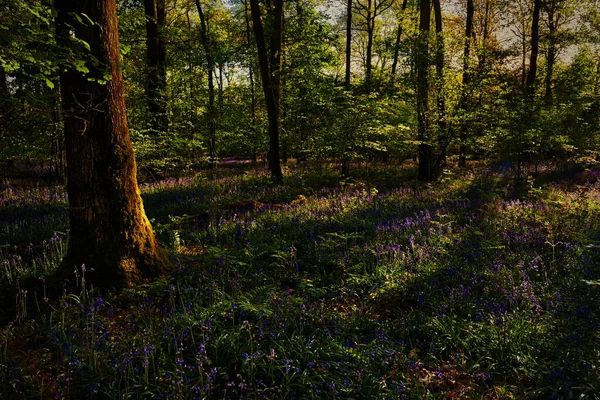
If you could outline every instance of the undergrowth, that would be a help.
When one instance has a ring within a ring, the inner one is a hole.
[[[58,301],[38,292],[17,291],[15,313],[0,331],[0,398],[231,398],[364,399],[433,398],[591,398],[600,391],[599,355],[600,171],[592,169],[563,180],[549,164],[535,170],[559,178],[553,180],[531,179],[526,191],[516,191],[509,170],[488,168],[448,172],[438,184],[422,185],[410,180],[396,180],[390,169],[371,170],[368,181],[359,177],[342,181],[332,171],[290,171],[282,186],[272,184],[265,173],[247,167],[146,185],[142,189],[146,210],[162,243],[171,247],[178,270],[172,275],[140,287],[119,292],[99,292],[80,270],[78,279]],[[68,235],[50,232],[66,232],[66,204],[61,193],[34,196],[25,192],[9,194],[0,206],[0,218],[10,225],[2,229],[0,284],[18,288],[20,278],[49,276],[64,254]]]

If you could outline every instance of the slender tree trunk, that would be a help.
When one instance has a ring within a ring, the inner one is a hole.
[[[217,159],[216,142],[216,123],[215,102],[214,69],[213,50],[208,25],[208,21],[199,0],[195,0],[195,2],[200,19],[200,31],[202,44],[205,52],[207,66],[208,88],[208,101],[207,110],[209,134],[208,136],[209,142],[209,162],[213,168],[216,164]]]
[[[437,91],[438,125],[439,146],[437,160],[434,166],[434,174],[438,175],[442,166],[446,159],[446,150],[449,140],[449,135],[446,117],[445,90],[444,84],[445,48],[444,44],[442,12],[441,7],[440,0],[433,0],[433,4],[435,20],[436,36],[436,70],[438,90]]]
[[[394,82],[396,75],[397,68],[399,56],[399,53],[403,28],[403,20],[404,12],[407,6],[407,0],[403,0],[401,8],[401,16],[399,20],[398,25],[395,43],[394,50],[393,60],[391,68],[391,79],[392,83]]]
[[[548,10],[548,25],[549,29],[548,36],[548,44],[546,65],[545,88],[545,92],[544,99],[547,104],[552,104],[553,100],[552,82],[554,66],[556,59],[556,40],[557,22],[555,19],[555,11],[553,5],[551,4]]]
[[[370,92],[372,80],[372,57],[373,41],[375,25],[375,19],[373,7],[373,2],[376,0],[368,0],[367,5],[367,14],[366,18],[367,26],[367,37],[366,60],[365,83],[366,90]]]
[[[64,140],[64,135],[62,131],[60,102],[61,104],[60,91],[57,90],[56,94],[53,98],[54,103],[52,107],[52,119],[53,127],[51,156],[54,166],[54,172],[51,181],[55,181],[59,184],[64,184],[66,181],[65,169]]]
[[[0,159],[3,160],[0,166],[2,167],[2,178],[6,178],[7,167],[6,164],[9,160],[6,160],[7,156],[5,152],[8,147],[8,127],[9,123],[8,121],[9,101],[11,97],[7,82],[7,77],[4,69],[0,63]]]
[[[462,91],[460,105],[463,115],[463,119],[461,125],[459,152],[459,167],[466,168],[466,143],[469,130],[469,124],[468,113],[471,111],[469,105],[470,101],[469,94],[471,81],[470,64],[470,52],[473,35],[473,27],[474,5],[473,0],[467,0],[467,10],[465,34],[465,38],[463,58]]]
[[[7,76],[5,71],[1,64],[0,65],[0,106],[0,110],[4,111],[7,108],[5,102],[7,102],[9,98],[10,94],[7,81]],[[3,114],[0,114],[0,118],[3,117]]]
[[[0,134],[4,134],[5,128],[8,125],[5,120],[8,119],[6,114],[7,114],[10,108],[9,103],[11,98],[11,94],[8,85],[7,80],[7,76],[5,70],[0,63],[0,125]],[[0,144],[5,136],[1,135],[0,138]]]
[[[537,69],[537,62],[539,51],[539,25],[541,4],[541,0],[534,0],[534,5],[532,25],[531,36],[531,51],[529,68],[525,84],[527,93],[529,97],[533,96],[535,90],[534,86],[536,81]]]
[[[259,61],[259,67],[261,74],[263,89],[265,96],[269,125],[269,148],[268,159],[269,169],[273,180],[278,183],[282,182],[283,178],[279,156],[279,129],[280,107],[280,96],[281,92],[280,83],[282,38],[283,18],[283,0],[273,0],[274,6],[270,11],[271,23],[270,58],[267,49],[258,0],[250,0],[253,26],[257,48]]]
[[[101,84],[74,70],[63,71],[60,76],[64,117],[65,140],[68,170],[68,184],[70,227],[70,236],[67,255],[63,261],[59,270],[60,275],[72,276],[74,269],[80,272],[85,264],[85,277],[97,286],[131,286],[145,278],[158,276],[168,270],[166,258],[159,248],[144,210],[136,177],[136,165],[127,125],[123,80],[121,70],[116,7],[115,0],[81,0],[76,2],[68,0],[56,0],[55,4],[58,14],[56,20],[58,41],[69,42],[73,27],[75,37],[89,44],[92,54],[101,66],[88,64],[93,78],[100,80],[108,69],[111,78],[108,82]],[[95,24],[77,24],[75,17],[86,14]]]
[[[350,90],[351,80],[351,57],[352,27],[352,0],[347,0],[347,9],[346,32],[346,53],[345,76],[345,88],[348,92]]]
[[[194,125],[195,121],[195,114],[196,104],[195,99],[196,95],[195,84],[195,80],[196,74],[193,56],[191,52],[188,55],[188,61],[189,71],[191,78],[189,81],[189,98],[190,100],[188,106],[188,119],[190,147],[189,148],[190,152],[189,156],[191,160],[196,156],[194,147],[195,133]],[[189,14],[189,10],[186,10],[186,14],[188,29],[188,34],[190,38],[192,34],[192,28],[191,19]]]
[[[253,62],[250,62],[248,67],[249,71],[249,77],[251,100],[250,106],[251,126],[251,131],[253,139],[253,145],[252,152],[253,162],[257,162],[258,146],[258,139],[256,121],[256,98],[254,80],[254,71]],[[248,48],[250,48],[251,44],[251,35],[250,18],[248,14],[250,11],[248,8],[248,3],[244,1],[244,6],[245,8],[244,13],[246,25],[246,36]]]
[[[351,89],[351,56],[352,28],[352,12],[353,0],[347,0],[347,9],[346,32],[346,49],[345,82],[345,90],[349,92]],[[348,176],[350,172],[350,161],[347,156],[343,153],[341,163],[341,172],[342,176]],[[350,127],[347,127],[346,132],[347,137]]]
[[[147,96],[152,128],[155,134],[159,132],[163,133],[168,132],[169,119],[168,116],[166,94],[167,83],[166,64],[166,44],[161,32],[165,26],[165,19],[166,15],[165,6],[165,0],[144,0],[145,13],[146,17],[146,32],[148,78],[147,87]]]
[[[480,73],[484,73],[483,72],[486,66],[487,54],[487,47],[489,35],[489,22],[490,4],[490,0],[486,0],[485,3],[484,17],[483,26],[483,34],[481,40],[481,50],[479,53],[478,62],[478,66]],[[474,5],[471,5],[471,8],[474,9]]]
[[[417,112],[418,126],[417,139],[419,143],[419,161],[418,174],[419,180],[428,181],[433,179],[432,162],[432,147],[430,141],[430,113],[428,100],[429,92],[429,37],[431,13],[431,7],[430,0],[420,0],[419,41],[416,51],[417,87]]]

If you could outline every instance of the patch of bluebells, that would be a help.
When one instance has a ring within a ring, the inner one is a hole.
[[[85,367],[99,372],[92,388],[116,395],[148,388],[156,398],[357,398],[363,393],[377,393],[383,398],[412,398],[426,391],[438,397],[452,388],[467,397],[484,397],[505,380],[525,393],[525,385],[541,387],[550,396],[562,397],[587,385],[594,372],[589,350],[598,333],[600,318],[594,305],[598,296],[593,285],[584,283],[577,274],[594,279],[595,248],[579,245],[585,230],[600,232],[597,220],[579,218],[574,210],[584,203],[568,193],[565,209],[554,209],[542,200],[487,200],[485,194],[465,200],[462,193],[468,193],[462,182],[419,190],[406,187],[373,195],[354,188],[318,188],[302,207],[290,205],[292,187],[259,186],[266,174],[254,172],[245,177],[224,174],[209,185],[194,179],[171,180],[142,187],[149,212],[161,214],[202,211],[199,206],[239,201],[246,195],[266,203],[288,199],[286,206],[244,210],[238,213],[220,212],[191,228],[189,243],[202,245],[196,254],[180,261],[179,271],[164,283],[126,301],[94,294],[83,307],[75,307],[72,299],[65,299],[64,325],[60,318],[52,319],[53,350],[62,361],[54,370],[64,392],[86,385],[79,371]],[[23,380],[9,360],[0,358],[0,378]],[[596,171],[583,177],[591,199],[598,195]],[[272,254],[285,254],[287,262],[274,265]],[[523,362],[505,355],[507,342]],[[498,172],[490,171],[486,178],[499,180]],[[469,383],[462,387],[451,386],[451,381]],[[561,226],[569,228],[556,237],[555,233]],[[526,376],[517,375],[524,362]],[[511,330],[518,325],[530,331]]]

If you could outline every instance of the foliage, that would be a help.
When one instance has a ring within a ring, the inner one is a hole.
[[[118,294],[94,290],[83,266],[61,300],[47,299],[41,283],[37,293],[16,292],[15,307],[0,331],[0,393],[5,397],[80,397],[241,398],[441,398],[464,397],[539,398],[592,396],[598,392],[598,292],[600,171],[596,168],[568,174],[553,164],[523,167],[532,179],[530,189],[520,198],[514,198],[513,168],[493,165],[468,172],[454,169],[437,184],[421,185],[389,179],[385,169],[372,172],[370,183],[355,178],[352,183],[335,181],[336,174],[292,170],[282,186],[273,185],[266,173],[239,162],[190,178],[172,179],[145,185],[142,190],[148,215],[153,218],[160,235],[176,249],[177,272],[170,277]],[[3,196],[0,216],[22,220],[3,238],[10,241],[29,231],[32,244],[50,235],[44,226],[64,227],[64,196],[32,190]],[[54,253],[66,238],[57,234],[42,246],[5,247],[2,254],[2,286],[7,288],[26,276],[45,278],[57,264]]]

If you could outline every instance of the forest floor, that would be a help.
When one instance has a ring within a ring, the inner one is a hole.
[[[526,169],[527,179],[515,185],[514,170],[509,164],[479,164],[464,170],[449,169],[437,184],[416,183],[413,164],[356,169],[354,178],[341,179],[334,169],[309,170],[288,166],[283,186],[274,185],[263,170],[246,163],[232,163],[216,170],[141,185],[145,209],[162,244],[170,249],[179,269],[170,276],[121,292],[99,291],[83,278],[67,289],[61,299],[48,299],[43,290],[31,294],[19,289],[0,329],[0,399],[36,398],[277,399],[505,399],[594,398],[600,389],[600,168],[569,170],[551,163]],[[49,276],[66,251],[68,218],[66,196],[61,186],[4,190],[0,195],[0,290],[18,289],[20,279]]]

